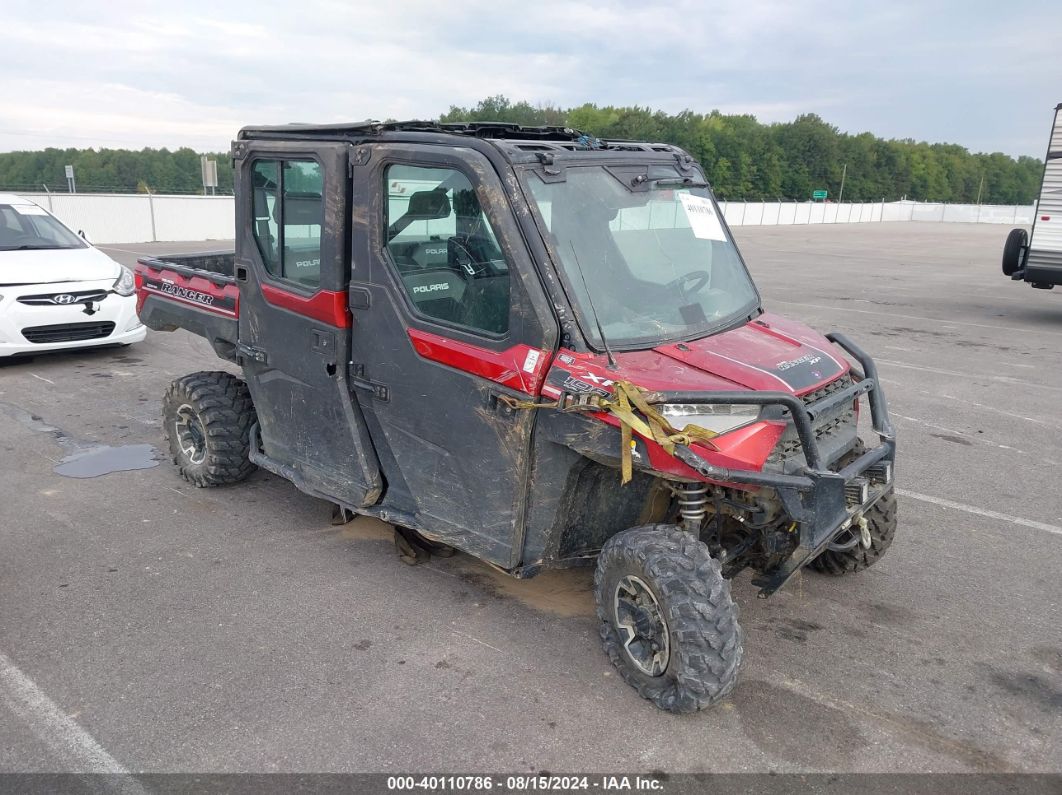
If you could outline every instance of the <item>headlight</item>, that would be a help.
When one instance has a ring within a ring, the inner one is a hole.
[[[759,406],[743,404],[664,404],[660,409],[660,413],[677,429],[681,431],[687,425],[692,424],[722,434],[756,421],[760,415]]]
[[[133,273],[128,268],[122,267],[120,275],[112,286],[112,290],[117,294],[121,296],[129,296],[134,294],[135,290],[135,282]]]

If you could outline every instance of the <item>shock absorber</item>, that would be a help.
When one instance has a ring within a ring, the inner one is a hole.
[[[695,535],[699,534],[707,512],[707,485],[703,483],[678,483],[675,490],[683,529]]]

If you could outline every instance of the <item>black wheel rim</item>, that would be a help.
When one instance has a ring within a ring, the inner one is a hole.
[[[176,437],[182,451],[192,464],[200,464],[206,457],[206,434],[205,429],[196,411],[189,404],[184,404],[177,409],[174,427]]]
[[[669,630],[663,611],[655,595],[645,582],[635,575],[627,575],[620,580],[615,589],[614,598],[614,611],[616,627],[620,633],[625,653],[638,670],[647,675],[654,677],[663,675],[669,665],[670,655]]]

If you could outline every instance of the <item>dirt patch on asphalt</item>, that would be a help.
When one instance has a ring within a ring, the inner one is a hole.
[[[593,616],[595,611],[593,593],[593,570],[589,568],[547,570],[530,579],[516,579],[465,556],[461,556],[443,562],[447,564],[444,570],[479,590],[485,597],[493,599],[513,599],[533,609],[562,617]],[[444,567],[432,565],[440,571]]]
[[[516,579],[468,555],[458,552],[453,558],[433,557],[425,566],[435,572],[456,578],[474,589],[467,595],[485,605],[491,600],[511,599],[535,610],[562,617],[593,616],[595,611],[593,593],[593,569],[589,567],[545,571],[529,579]],[[358,517],[349,523],[336,528],[338,537],[355,541],[381,541],[393,544],[393,529],[391,525],[371,517]]]
[[[393,529],[390,525],[371,517],[359,516],[352,521],[337,528],[339,537],[347,539],[363,541],[365,540],[393,542]]]

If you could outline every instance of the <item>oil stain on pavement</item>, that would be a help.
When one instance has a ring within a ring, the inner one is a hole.
[[[744,733],[758,748],[771,756],[817,768],[829,768],[842,767],[867,746],[867,742],[846,713],[842,710],[782,687],[758,680],[745,680],[740,683],[731,697],[731,702],[739,715]],[[788,728],[794,725],[803,726],[802,733],[794,733]],[[818,759],[809,754],[809,749],[817,749]]]

